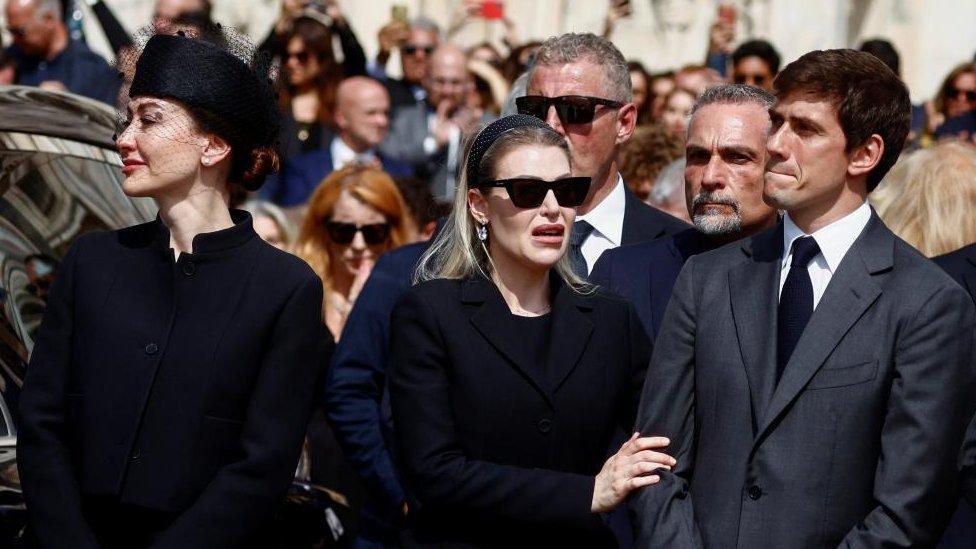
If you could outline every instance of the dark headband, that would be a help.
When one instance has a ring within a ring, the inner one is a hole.
[[[279,120],[271,84],[238,57],[215,44],[199,38],[157,34],[149,39],[137,62],[134,78],[129,93],[130,97],[145,96],[175,99],[189,106],[204,110],[220,119],[220,126],[216,131],[233,144],[256,146],[272,145],[277,135]]]
[[[480,164],[485,153],[498,138],[505,133],[516,128],[533,127],[542,128],[554,131],[546,123],[535,117],[521,114],[514,114],[497,119],[481,130],[475,138],[469,150],[467,158],[467,179],[469,187],[475,187],[477,183],[477,176]]]

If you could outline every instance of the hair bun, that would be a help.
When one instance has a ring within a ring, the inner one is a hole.
[[[249,191],[256,191],[263,183],[267,175],[278,172],[280,167],[280,157],[277,151],[272,147],[265,146],[254,148],[250,153],[250,162],[241,175],[241,183],[244,188]]]

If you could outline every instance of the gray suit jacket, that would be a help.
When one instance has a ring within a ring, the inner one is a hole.
[[[778,385],[774,387],[778,290],[782,244],[782,225],[759,235],[689,259],[679,276],[659,333],[643,393],[636,427],[642,433],[668,436],[678,464],[673,473],[661,471],[662,481],[639,492],[631,501],[639,547],[712,547],[771,548],[928,546],[937,540],[951,513],[957,477],[956,459],[966,424],[973,415],[975,310],[971,298],[940,269],[894,235],[875,214],[843,259],[813,314]]]

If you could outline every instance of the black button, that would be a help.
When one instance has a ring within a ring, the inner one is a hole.
[[[748,488],[747,492],[748,496],[751,500],[757,500],[761,498],[763,494],[762,490],[758,485],[753,485]]]
[[[189,262],[184,263],[182,267],[182,272],[187,276],[193,276],[196,268],[194,262]]]
[[[541,433],[545,434],[550,432],[552,428],[552,420],[547,418],[542,418],[544,419],[539,420],[537,424],[537,428]]]
[[[134,461],[139,460],[141,456],[141,452],[137,449],[131,454],[130,459]]]
[[[156,354],[154,353],[158,352],[158,348],[157,344],[153,343],[150,343],[146,345],[145,350],[146,354],[151,355]]]

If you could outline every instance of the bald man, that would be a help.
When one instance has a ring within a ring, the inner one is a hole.
[[[71,92],[110,104],[115,105],[121,80],[117,72],[110,67],[107,61],[87,48],[83,42],[71,40],[62,18],[61,4],[60,0],[8,0],[5,9],[6,22],[14,44],[5,51],[17,64],[17,84]]]
[[[460,152],[461,136],[488,120],[482,113],[466,107],[465,99],[473,88],[473,80],[467,69],[467,56],[462,48],[449,43],[440,46],[432,53],[430,64],[424,83],[427,96],[424,102],[398,109],[393,121],[389,139],[385,141],[381,148],[388,156],[410,163],[416,170],[418,175],[427,179],[432,193],[438,200],[449,201],[453,198]]]
[[[324,178],[334,171],[353,163],[371,164],[381,168],[394,177],[411,177],[415,172],[409,164],[391,158],[379,151],[378,147],[386,138],[389,132],[390,99],[386,89],[379,81],[367,77],[357,76],[344,79],[337,88],[335,113],[333,120],[337,132],[325,148],[308,152],[289,159],[277,183],[269,186],[266,197],[285,207],[297,206],[305,203]]]

